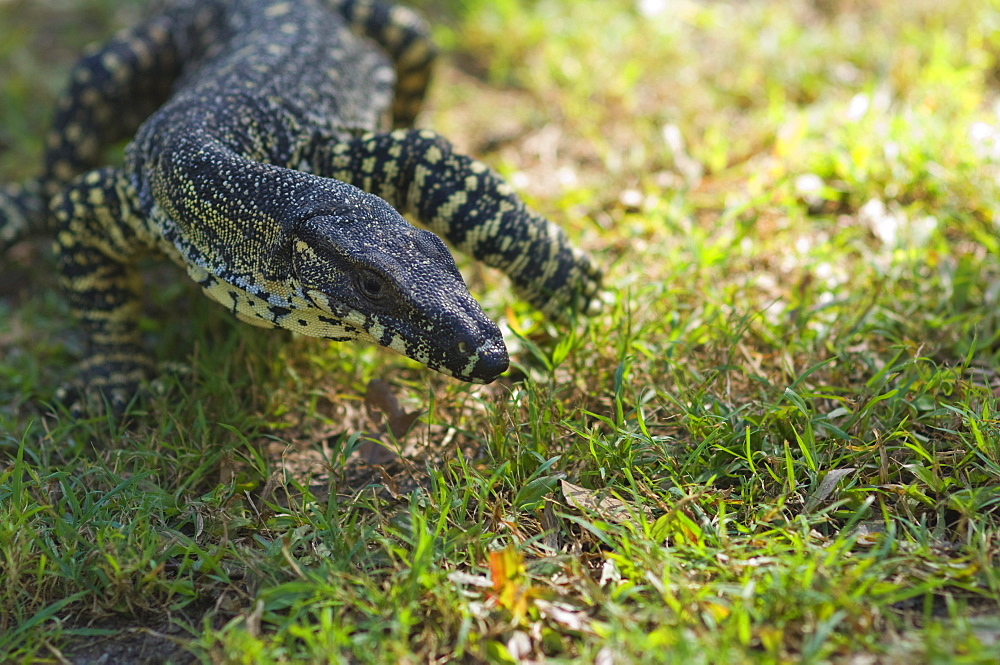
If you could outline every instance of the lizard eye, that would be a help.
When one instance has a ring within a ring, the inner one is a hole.
[[[380,301],[385,297],[388,291],[383,279],[378,274],[366,271],[359,275],[358,283],[358,287],[361,293],[367,298],[374,301]]]

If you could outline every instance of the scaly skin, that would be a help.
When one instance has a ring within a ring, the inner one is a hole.
[[[135,261],[144,254],[163,254],[185,269],[207,294],[247,322],[336,340],[363,339],[392,348],[432,368],[465,381],[491,382],[507,368],[507,353],[499,330],[470,295],[446,247],[435,234],[412,227],[395,209],[407,212],[464,251],[509,274],[521,294],[555,318],[594,307],[600,274],[587,257],[570,245],[561,229],[527,209],[501,178],[479,162],[455,153],[446,140],[432,132],[407,129],[420,109],[434,55],[424,24],[409,10],[375,1],[261,0],[178,0],[142,25],[122,33],[80,61],[59,104],[40,179],[0,190],[0,248],[34,231],[54,232],[61,278],[88,343],[81,367],[82,386],[122,404],[151,373],[152,363],[141,347],[137,324],[141,296]],[[104,147],[134,133],[121,168],[98,168]]]

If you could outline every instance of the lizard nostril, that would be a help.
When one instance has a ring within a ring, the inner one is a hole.
[[[458,342],[456,346],[457,351],[462,354],[467,354],[471,350],[469,343],[463,340]]]
[[[508,368],[509,362],[508,355],[502,340],[498,335],[497,339],[486,343],[478,349],[475,367],[470,374],[476,382],[489,383],[495,380]]]

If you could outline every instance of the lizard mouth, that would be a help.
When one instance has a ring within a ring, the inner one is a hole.
[[[509,368],[509,357],[505,346],[502,340],[491,340],[476,350],[470,359],[466,375],[471,382],[486,384],[493,382]]]
[[[437,346],[438,351],[432,353],[430,357],[417,353],[411,353],[401,346],[389,346],[436,371],[456,379],[477,384],[488,384],[494,381],[509,368],[509,359],[507,350],[502,338],[498,335],[478,339],[475,345],[470,341],[471,337],[459,338],[455,341]]]

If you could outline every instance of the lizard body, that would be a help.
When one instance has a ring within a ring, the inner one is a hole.
[[[165,255],[182,267],[204,292],[245,322],[341,341],[359,339],[385,345],[431,368],[466,381],[491,382],[507,369],[508,356],[499,330],[470,295],[439,233],[460,249],[507,273],[528,301],[554,317],[594,306],[600,273],[558,227],[526,208],[505,182],[483,164],[458,153],[439,134],[410,127],[423,99],[434,54],[424,23],[409,10],[374,0],[175,0],[143,24],[122,32],[78,63],[58,106],[40,179],[0,188],[0,248],[32,232],[54,233],[60,276],[88,344],[80,375],[85,386],[123,402],[153,370],[141,343],[137,324],[141,294],[135,261],[145,254]],[[131,135],[121,167],[100,166],[104,147]],[[396,210],[412,214],[435,233],[412,226]]]

